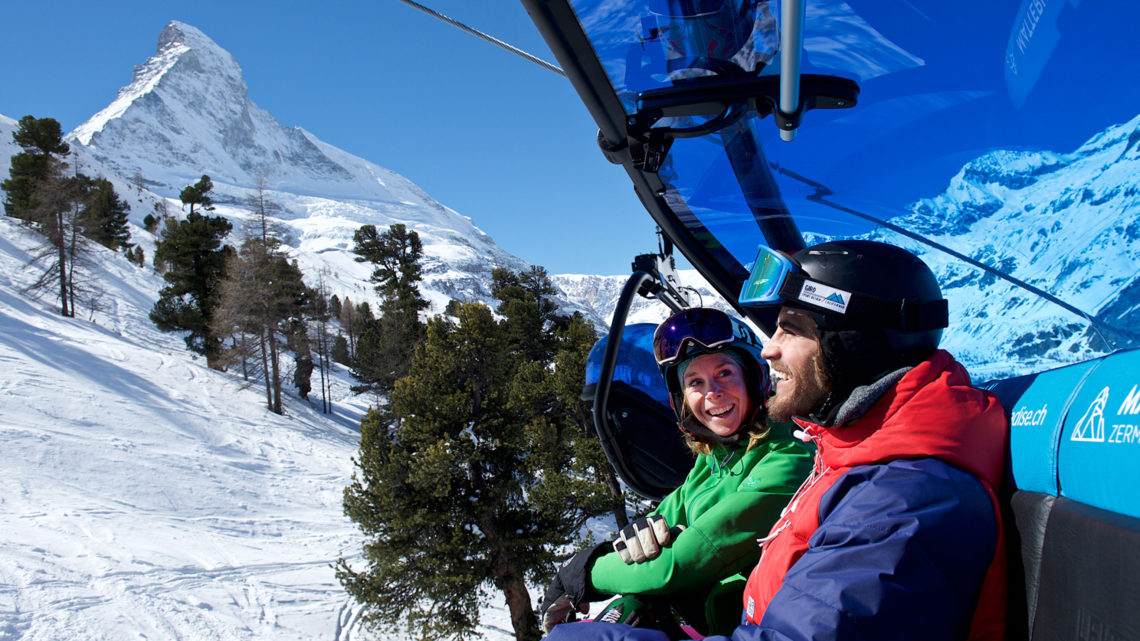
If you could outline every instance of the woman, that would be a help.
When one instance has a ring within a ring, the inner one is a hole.
[[[658,327],[653,338],[654,354],[667,385],[679,425],[697,456],[693,467],[682,485],[665,497],[648,516],[623,529],[617,540],[582,551],[561,568],[546,592],[541,611],[546,631],[570,618],[573,611],[587,612],[587,602],[606,599],[615,594],[627,595],[613,602],[598,618],[664,628],[676,627],[672,615],[679,614],[689,626],[704,634],[730,632],[739,621],[745,572],[755,565],[761,552],[756,539],[766,533],[811,467],[811,455],[803,445],[792,438],[786,425],[770,429],[766,422],[766,404],[772,390],[767,365],[760,356],[761,343],[746,325],[713,308],[692,308],[673,315]]]

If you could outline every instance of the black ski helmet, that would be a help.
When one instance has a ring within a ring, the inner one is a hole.
[[[815,282],[846,294],[847,306],[841,311],[804,302],[802,297],[784,300],[783,305],[807,311],[817,325],[824,365],[832,386],[834,403],[843,401],[855,387],[868,384],[889,372],[924,361],[936,350],[948,321],[947,301],[943,298],[937,280],[929,267],[913,254],[901,248],[881,242],[861,240],[841,240],[818,244],[799,251],[792,258],[803,274],[805,283]]]
[[[754,412],[765,412],[772,388],[768,365],[761,355],[762,345],[755,333],[743,322],[715,308],[700,307],[687,309],[672,315],[660,324],[654,334],[654,354],[668,390],[672,407],[677,417],[680,429],[690,436],[699,435],[712,440],[725,441],[700,425],[687,425],[682,413],[684,401],[678,369],[680,365],[699,355],[722,352],[731,352],[741,364]],[[728,439],[734,442],[742,436],[742,429]]]

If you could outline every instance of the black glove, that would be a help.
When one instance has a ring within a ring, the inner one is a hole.
[[[683,525],[670,528],[664,518],[659,515],[654,515],[647,518],[642,518],[623,528],[618,535],[618,539],[613,544],[614,549],[626,564],[641,563],[654,558],[660,554],[661,548],[677,537],[685,529]]]
[[[543,629],[548,633],[557,624],[576,620],[575,612],[588,613],[588,602],[604,597],[591,589],[589,581],[589,571],[594,559],[610,550],[611,542],[604,542],[579,552],[561,567],[547,588],[540,609]]]

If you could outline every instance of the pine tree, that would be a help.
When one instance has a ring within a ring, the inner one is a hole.
[[[553,377],[553,391],[563,409],[564,417],[575,425],[581,438],[576,440],[577,449],[574,455],[580,464],[596,473],[596,480],[607,488],[609,494],[615,501],[612,512],[618,527],[625,527],[628,523],[621,486],[599,443],[592,415],[592,404],[581,399],[584,382],[584,374],[589,354],[598,338],[593,326],[579,314],[575,314],[558,326],[558,344],[554,357],[556,365]]]
[[[511,343],[522,352],[524,359],[548,359],[555,346],[554,334],[545,330],[554,322],[566,322],[557,316],[557,307],[553,297],[557,292],[542,266],[535,266],[519,274],[503,268],[495,268],[492,272],[492,295],[500,301],[499,312],[507,318],[506,327]]]
[[[351,357],[349,353],[348,341],[344,335],[338,334],[334,340],[331,350],[331,358],[333,361],[346,366],[350,364]]]
[[[407,369],[408,361],[400,361],[406,350],[398,350],[400,338],[398,334],[394,315],[386,315],[361,323],[362,328],[356,342],[355,353],[350,366],[351,375],[361,383],[351,388],[354,393],[372,392],[379,394],[385,394],[399,377],[400,371]]]
[[[150,319],[163,331],[188,331],[185,341],[189,350],[206,356],[208,364],[214,367],[221,345],[220,337],[212,331],[210,324],[218,299],[218,285],[224,273],[226,259],[234,251],[222,242],[233,226],[221,216],[207,217],[194,210],[181,222],[168,221],[163,237],[156,245],[154,263],[164,267],[163,277],[167,285],[160,292],[160,297],[150,314]]]
[[[138,266],[141,267],[145,264],[145,253],[141,246],[136,245],[133,249],[129,249],[125,254],[129,261]]]
[[[368,302],[367,301],[363,301],[356,306],[357,317],[361,323],[366,323],[375,319],[375,317]]]
[[[541,342],[552,345],[545,359],[531,360],[512,325],[524,322],[522,317],[497,321],[489,308],[468,302],[450,307],[453,315],[436,317],[428,322],[425,343],[416,351],[410,372],[396,383],[385,411],[374,410],[363,420],[357,473],[345,493],[345,510],[368,538],[363,550],[367,568],[357,571],[341,559],[336,573],[348,592],[365,605],[365,621],[388,628],[403,623],[410,633],[423,638],[470,637],[478,621],[479,588],[490,584],[501,591],[508,605],[517,640],[539,639],[540,633],[527,585],[544,585],[557,555],[554,550],[577,538],[586,519],[613,507],[614,502],[587,462],[597,460],[598,443],[584,439],[560,395],[557,381],[577,376],[579,392],[584,370],[561,372],[563,350],[580,352],[593,341],[584,332],[559,338],[560,328],[580,326],[567,319],[524,320],[542,328]],[[533,313],[539,307],[515,306]]]
[[[346,296],[342,304],[338,318],[342,327],[347,334],[347,351],[350,359],[355,358],[356,347],[362,316],[357,306]],[[344,363],[346,365],[351,365],[351,360]]]
[[[181,203],[190,205],[190,214],[196,213],[196,205],[199,210],[208,211],[214,211],[212,198],[209,195],[213,188],[212,179],[207,175],[203,175],[198,182],[192,185],[185,187],[180,194]]]
[[[374,225],[363,225],[354,235],[354,251],[357,262],[369,262],[376,266],[370,278],[383,299],[398,300],[403,304],[417,307],[416,311],[426,308],[426,302],[419,297],[417,285],[422,279],[422,268],[419,264],[423,254],[422,244],[417,233],[409,230],[402,224],[394,224],[385,232],[378,232]]]
[[[402,224],[394,224],[386,232],[380,232],[372,225],[364,225],[354,234],[355,250],[357,262],[369,262],[376,266],[370,278],[381,297],[381,315],[375,322],[365,323],[356,347],[352,374],[364,384],[353,389],[359,391],[370,389],[378,393],[388,393],[396,380],[408,372],[414,348],[423,340],[424,328],[418,314],[429,305],[420,295],[417,284],[422,280],[422,244],[417,233],[409,230]]]
[[[129,205],[119,198],[110,181],[101,178],[88,181],[84,208],[82,214],[85,236],[113,250],[130,249],[130,235],[128,220]]]
[[[577,428],[583,444],[597,444],[591,410],[580,398],[586,361],[596,339],[595,330],[579,315],[568,317],[558,314],[555,296],[557,291],[543,267],[534,265],[526,271],[517,273],[498,267],[492,271],[492,295],[501,302],[497,311],[503,316],[508,343],[524,361],[544,362],[554,359],[559,363],[552,392],[565,413]],[[578,454],[582,462],[597,472],[596,480],[605,485],[616,502],[613,513],[620,527],[627,524],[626,512],[621,502],[622,494],[619,482],[600,447],[585,446]]]
[[[4,205],[7,216],[28,220],[32,217],[37,204],[35,193],[40,184],[48,179],[53,170],[52,161],[60,162],[70,149],[68,144],[62,140],[62,134],[59,122],[51,118],[37,119],[30,115],[21,118],[13,135],[14,141],[23,151],[11,157],[9,178],[0,184],[0,189],[5,191]]]

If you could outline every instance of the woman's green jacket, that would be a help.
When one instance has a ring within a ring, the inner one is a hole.
[[[749,571],[757,563],[761,550],[756,540],[765,535],[809,471],[812,463],[812,455],[805,445],[792,438],[789,424],[773,424],[767,438],[747,451],[747,443],[729,447],[716,445],[711,453],[699,455],[682,485],[666,496],[651,514],[662,515],[670,527],[682,525],[686,528],[653,559],[641,563],[625,564],[616,552],[610,552],[594,560],[589,576],[592,587],[602,594],[664,595],[710,591],[725,579]]]

